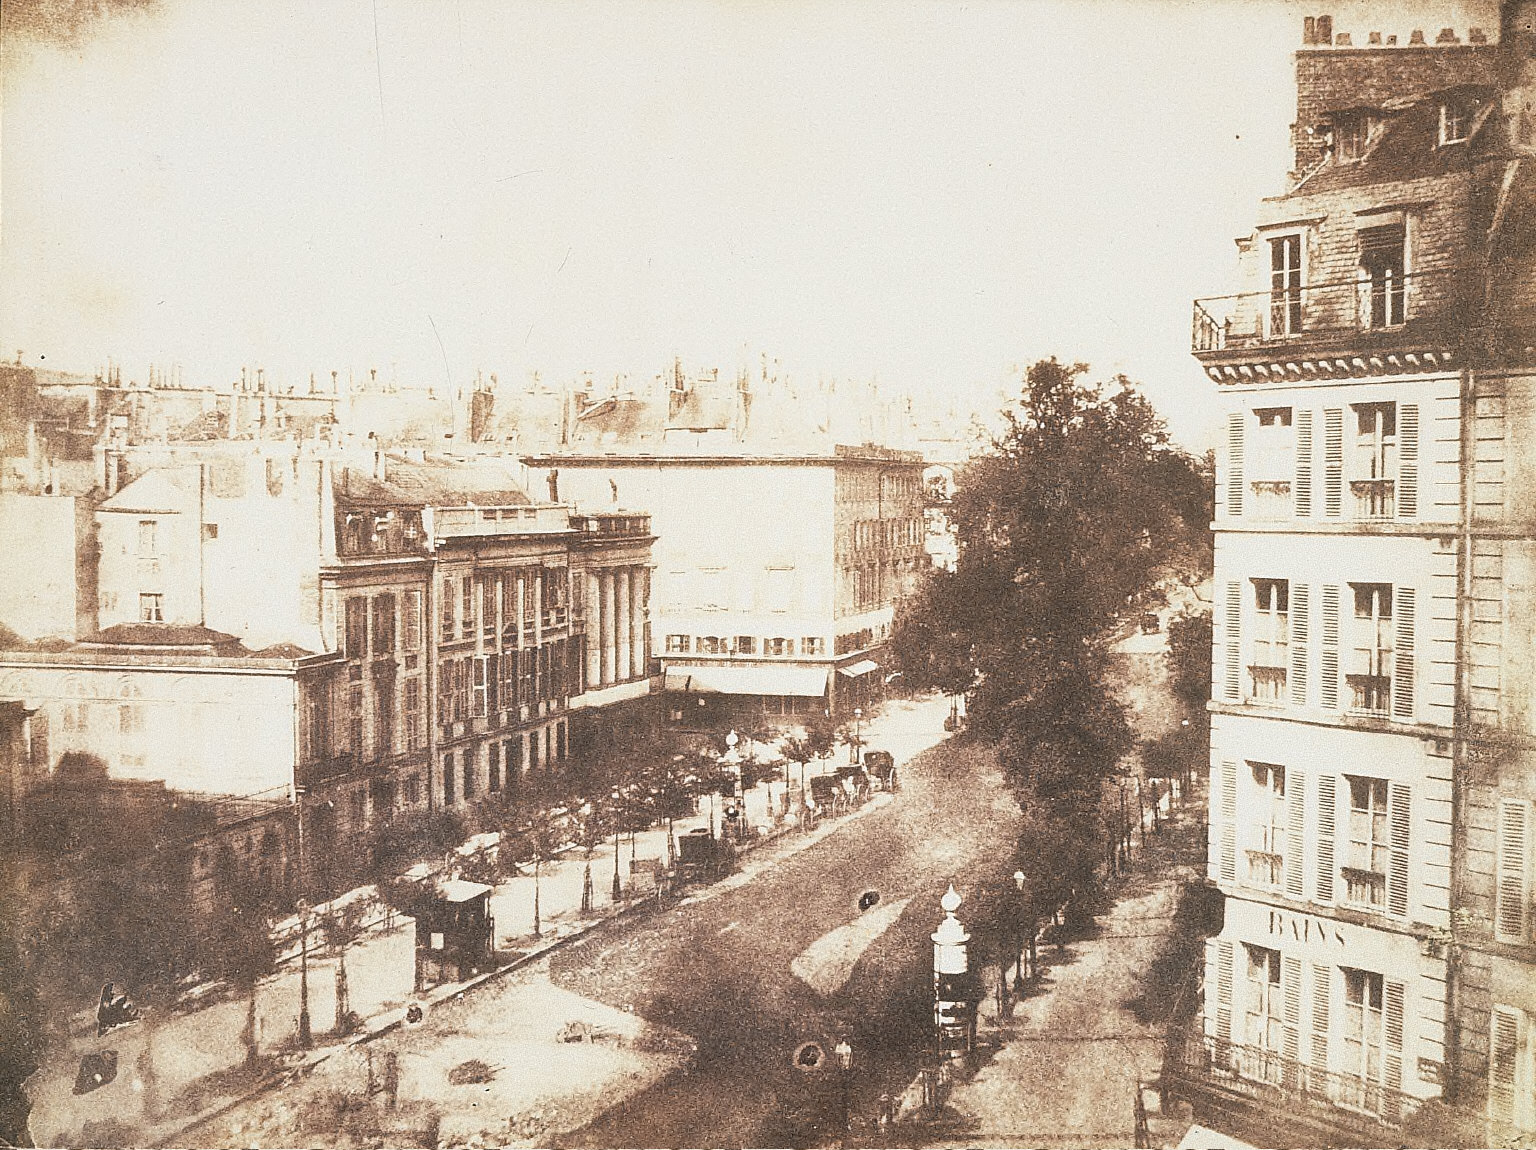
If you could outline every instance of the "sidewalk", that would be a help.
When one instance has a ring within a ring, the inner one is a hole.
[[[1198,827],[1198,806],[1178,811],[1161,836],[1149,835],[1149,849],[1136,852],[1132,870],[1120,879],[1115,905],[1098,919],[1093,935],[1065,946],[1041,945],[1042,976],[1013,1008],[1011,1018],[999,1017],[995,996],[983,1002],[978,1045],[995,1044],[996,1054],[973,1077],[953,1085],[944,1117],[929,1145],[1130,1146],[1135,1144],[1135,1098],[1144,1085],[1153,1145],[1176,1144],[1184,1129],[1158,1115],[1155,1085],[1160,1074],[1167,1005],[1148,1018],[1147,975],[1172,941],[1180,889],[1200,874],[1197,865],[1168,858]],[[997,986],[996,967],[982,971],[984,985]]]
[[[643,913],[657,903],[631,876],[630,858],[667,860],[666,825],[619,837],[620,896],[613,898],[614,841],[592,852],[592,909],[581,910],[585,857],[578,847],[543,865],[536,883],[530,868],[495,885],[491,899],[499,969],[461,983],[448,983],[414,994],[415,929],[413,920],[396,915],[346,951],[350,1007],[366,1019],[362,1032],[345,1039],[334,1031],[336,958],[309,951],[309,1000],[316,1046],[307,1052],[297,1048],[299,964],[294,960],[258,987],[258,1035],[264,1057],[255,1071],[246,1070],[242,1040],[247,1003],[239,997],[130,1026],[89,1044],[117,1051],[117,1079],[82,1096],[73,1093],[81,1050],[55,1052],[27,1086],[34,1105],[30,1129],[39,1145],[133,1145],[184,1144],[184,1133],[272,1087],[306,1073],[343,1051],[348,1066],[362,1058],[360,1044],[399,1028],[412,1001],[429,1012],[506,973],[532,964],[555,948],[625,912]],[[881,795],[839,819],[826,819],[810,834],[793,834],[799,767],[791,763],[790,818],[783,817],[785,783],[761,784],[746,795],[747,822],[765,832],[744,844],[737,873],[688,897],[705,898],[738,885],[836,830],[843,822],[889,800]],[[626,1036],[633,1049],[621,1057],[605,1046],[591,1072],[617,1076],[603,1094],[615,1101],[674,1068],[677,1056],[658,1057],[648,1046],[673,1040],[625,1026],[594,1002],[586,1012],[603,1031]],[[945,737],[941,723],[948,706],[941,700],[893,701],[865,725],[867,746],[892,751],[899,765]],[[694,815],[673,824],[676,836],[710,824],[710,800],[704,797]],[[542,1056],[542,1064],[567,1066],[573,1054],[563,1042]],[[847,760],[840,754],[807,767],[807,776],[832,772]],[[548,1018],[537,1009],[509,1006],[510,1018]],[[534,934],[533,903],[537,885],[540,933]],[[715,823],[719,832],[724,801],[716,796]],[[507,1032],[497,1036],[502,1044],[521,1040]],[[562,1109],[579,1126],[579,1108]],[[516,1140],[517,1131],[502,1129],[501,1140]],[[230,1134],[238,1144],[252,1144],[245,1134]],[[548,1132],[551,1114],[535,1123]],[[588,1081],[573,1073],[557,1081]],[[498,1097],[497,1106],[510,1106],[513,1099]]]

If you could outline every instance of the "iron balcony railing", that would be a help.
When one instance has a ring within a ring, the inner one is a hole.
[[[1354,497],[1356,518],[1363,520],[1392,519],[1395,514],[1395,480],[1390,478],[1350,480],[1350,488]]]
[[[1287,679],[1287,668],[1282,665],[1252,665],[1248,668],[1251,680],[1250,703],[1274,705],[1284,702]]]
[[[1392,276],[1381,275],[1310,284],[1296,285],[1194,300],[1192,318],[1192,352],[1213,352],[1281,343],[1301,336],[1354,333],[1394,329],[1417,319],[1458,314],[1465,303],[1471,278],[1464,268],[1456,267]]]
[[[1347,674],[1346,681],[1351,690],[1351,701],[1350,710],[1357,713],[1373,715],[1387,715],[1391,704],[1391,677],[1386,675]]]
[[[1170,1034],[1165,1054],[1165,1076],[1173,1081],[1213,1089],[1250,1100],[1255,1106],[1272,1111],[1280,1122],[1286,1114],[1350,1130],[1367,1139],[1363,1144],[1379,1144],[1371,1138],[1401,1128],[1419,1107],[1420,1100],[1397,1089],[1359,1075],[1318,1068],[1274,1051],[1226,1041],[1198,1033],[1177,1032]]]

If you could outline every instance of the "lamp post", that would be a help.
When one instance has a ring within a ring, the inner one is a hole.
[[[299,861],[299,878],[300,895],[297,901],[300,923],[301,944],[300,955],[300,1007],[298,1023],[300,1045],[308,1049],[312,1044],[312,1027],[309,1006],[307,961],[307,935],[308,905],[305,896],[307,889],[303,802],[308,787],[294,786],[297,833],[297,845]]]
[[[840,1144],[845,1146],[849,1135],[850,1119],[850,1083],[853,1064],[853,1050],[846,1038],[842,1038],[832,1049],[837,1058],[841,1079],[841,1121]]]
[[[739,842],[741,835],[741,828],[745,820],[745,808],[741,758],[737,750],[739,738],[735,730],[731,728],[726,737],[727,750],[720,760],[721,765],[734,772],[733,787],[733,796],[736,812],[736,836]]]
[[[859,749],[861,745],[861,730],[862,708],[854,708],[855,726],[854,738],[850,744],[850,765],[856,765],[859,761]]]

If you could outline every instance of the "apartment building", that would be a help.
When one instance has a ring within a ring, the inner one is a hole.
[[[569,452],[528,459],[536,474],[581,508],[637,508],[650,516],[657,538],[651,593],[651,626],[664,676],[666,704],[674,722],[707,727],[751,718],[788,723],[823,710],[845,715],[881,695],[884,677],[882,650],[892,625],[895,603],[925,568],[921,457],[914,453],[844,445],[825,452],[772,455],[749,451],[723,437],[714,441],[602,454]]]
[[[1226,446],[1218,455],[1209,878],[1226,896],[1224,927],[1206,946],[1201,1032],[1171,1036],[1170,1079],[1207,1115],[1264,1138],[1264,1144],[1378,1144],[1410,1138],[1443,1104],[1491,1137],[1536,1130],[1536,952],[1532,948],[1532,710],[1536,465],[1536,296],[1529,6],[1508,5],[1499,28],[1335,32],[1330,17],[1307,17],[1297,68],[1296,167],[1287,193],[1262,202],[1253,233],[1237,239],[1244,292],[1195,302],[1192,349],[1228,407]]]

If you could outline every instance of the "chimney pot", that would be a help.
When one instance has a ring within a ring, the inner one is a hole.
[[[1382,34],[1378,31],[1373,31],[1368,34],[1368,42],[1372,45],[1382,45]]]
[[[1487,36],[1483,29],[1476,27],[1471,27],[1468,33],[1468,41],[1473,44],[1487,44]]]
[[[1398,41],[1397,35],[1393,34],[1389,34],[1386,38],[1387,45],[1396,45]]]
[[[1317,19],[1316,29],[1317,35],[1317,44],[1331,44],[1333,40],[1332,15],[1320,15]]]
[[[1410,38],[1410,46],[1415,45],[1423,45],[1426,43],[1424,34],[1422,30],[1416,29],[1412,31]]]
[[[1459,39],[1456,34],[1453,28],[1442,28],[1436,39],[1436,44],[1445,44],[1458,43]]]
[[[1311,45],[1317,42],[1316,17],[1306,16],[1304,20],[1303,45]]]
[[[1352,37],[1350,33],[1345,33],[1341,32],[1335,36],[1333,42],[1335,46],[1342,47],[1347,47],[1352,46]]]

